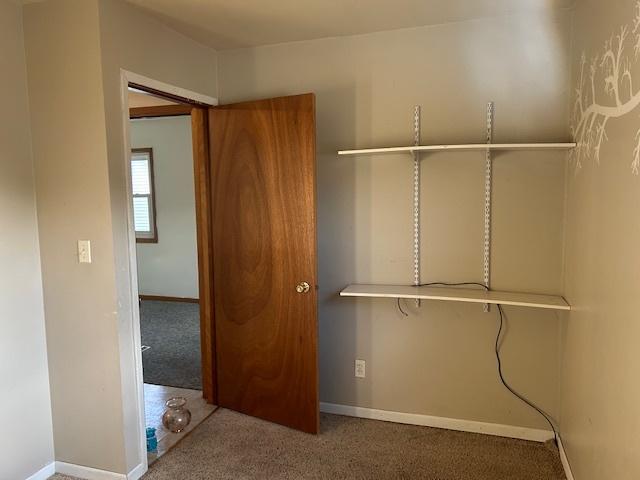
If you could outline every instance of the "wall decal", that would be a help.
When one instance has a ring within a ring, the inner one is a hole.
[[[640,57],[640,0],[638,0],[632,25],[624,25],[604,43],[604,52],[593,56],[588,62],[586,52],[582,54],[575,101],[572,114],[571,132],[577,146],[570,155],[578,171],[586,160],[592,160],[599,165],[601,146],[608,140],[607,133],[608,122],[627,115],[635,110],[640,104],[640,87],[635,93],[632,78],[632,66],[636,65]],[[640,128],[635,135],[635,144],[632,154],[631,169],[634,175],[640,174]],[[609,101],[602,101],[606,96]],[[633,54],[628,53],[632,48]]]

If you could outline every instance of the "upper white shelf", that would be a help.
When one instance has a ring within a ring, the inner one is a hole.
[[[426,286],[377,285],[353,284],[348,286],[340,292],[340,296],[355,297],[396,298],[453,301],[487,304],[498,304],[558,310],[571,310],[570,306],[563,297],[548,295],[524,293],[493,291],[487,291],[479,289]]]
[[[422,151],[475,151],[498,150],[568,150],[576,147],[576,143],[513,143],[511,144],[468,144],[446,145],[426,145],[398,147],[391,147],[351,150],[342,150],[338,151],[338,155],[378,154],[377,153],[417,152]]]

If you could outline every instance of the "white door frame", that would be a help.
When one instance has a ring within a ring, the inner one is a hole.
[[[125,454],[140,455],[138,466],[127,475],[127,480],[138,480],[148,469],[146,450],[146,429],[141,345],[140,318],[138,304],[138,285],[136,247],[136,240],[133,219],[131,175],[130,162],[131,143],[130,138],[130,119],[128,101],[128,86],[132,83],[164,93],[188,99],[203,104],[213,106],[218,104],[218,99],[155,80],[136,73],[121,69],[121,110],[123,130],[123,157],[125,161],[127,208],[127,235],[129,270],[128,286],[131,293],[131,307],[132,343],[135,352],[126,352],[135,356],[135,391],[122,393],[123,403],[126,398],[135,398],[138,423],[138,452],[127,452]],[[128,363],[121,358],[121,365]],[[122,348],[119,354],[123,355]]]

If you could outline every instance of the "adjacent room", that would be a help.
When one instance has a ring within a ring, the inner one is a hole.
[[[146,428],[155,428],[158,447],[149,452],[149,461],[153,461],[166,452],[216,408],[203,400],[200,341],[199,285],[197,257],[195,193],[191,124],[191,106],[173,101],[130,87],[128,95],[129,99],[133,220],[136,239],[136,259],[143,372]],[[181,432],[172,434],[161,422],[166,402],[175,397],[184,398],[192,415],[191,423]]]
[[[4,435],[0,441],[0,480],[349,479],[530,480],[639,480],[640,401],[639,300],[640,226],[636,213],[640,191],[640,0],[374,0],[364,1],[94,0],[0,0],[0,97],[7,113],[0,122],[0,374]]]

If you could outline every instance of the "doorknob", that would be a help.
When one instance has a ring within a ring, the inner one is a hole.
[[[296,292],[301,294],[304,293],[308,293],[310,289],[310,285],[306,282],[300,282],[296,287]]]

